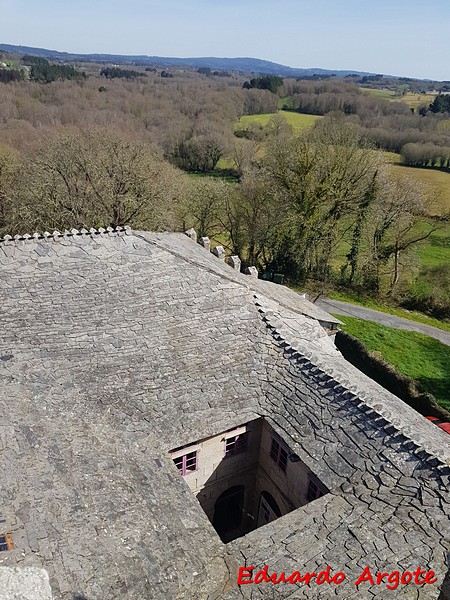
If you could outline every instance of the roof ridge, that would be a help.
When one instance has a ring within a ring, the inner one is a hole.
[[[248,279],[249,274],[240,270],[226,261],[223,254],[219,252],[210,251],[210,240],[206,237],[200,239],[203,240],[197,243],[196,239],[184,232],[170,232],[168,233],[178,235],[182,240],[184,235],[192,240],[196,245],[205,249],[209,256],[213,256],[219,261],[215,264],[226,265],[233,270],[230,271],[227,267],[223,272],[215,270],[208,265],[206,265],[195,258],[187,257],[183,253],[168,247],[166,245],[159,243],[159,240],[149,239],[143,235],[138,231],[133,231],[133,235],[146,243],[154,246],[190,264],[200,268],[212,274],[237,284],[245,284]],[[236,275],[236,273],[247,276],[241,280],[238,278],[233,278],[232,274]],[[158,235],[162,232],[150,232]],[[217,247],[223,250],[222,245]]]
[[[36,232],[31,235],[29,234],[16,235],[12,236],[7,234],[0,238],[0,243],[14,243],[20,241],[57,239],[70,237],[91,235],[92,237],[98,235],[102,236],[106,234],[110,236],[119,234],[126,235],[132,235],[132,229],[128,226],[120,227],[122,226],[113,227],[109,226],[106,229],[102,227],[98,228],[91,228],[88,230],[84,228],[80,229],[80,230],[73,228],[70,231],[66,229],[62,232],[56,230],[51,233],[47,231],[40,233]]]
[[[381,403],[371,406],[364,398],[367,394],[355,384],[352,391],[348,382],[338,380],[335,372],[326,370],[326,365],[321,364],[315,355],[307,356],[284,337],[278,326],[270,322],[270,310],[263,306],[258,295],[254,295],[254,301],[263,321],[285,354],[289,354],[296,362],[301,371],[313,377],[318,386],[335,392],[344,402],[358,408],[374,421],[378,421],[379,428],[399,442],[402,446],[423,461],[431,463],[434,468],[440,468],[450,473],[450,466],[444,457],[440,456],[437,450],[432,448],[427,449],[421,441],[413,439],[409,433],[404,431],[402,427],[393,423],[389,415],[384,414]],[[427,447],[429,440],[424,440]]]

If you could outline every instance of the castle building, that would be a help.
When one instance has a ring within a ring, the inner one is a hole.
[[[0,598],[7,600],[14,576],[27,568],[44,584],[46,570],[53,600],[189,600],[383,598],[449,600],[449,436],[345,361],[332,342],[339,321],[284,286],[257,279],[252,268],[241,274],[238,257],[226,258],[220,248],[210,253],[207,238],[196,244],[196,234],[152,233],[112,228],[7,238],[0,241],[0,587]],[[49,596],[25,592],[22,597],[32,600]]]

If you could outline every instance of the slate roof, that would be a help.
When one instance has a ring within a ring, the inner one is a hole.
[[[0,554],[0,566],[33,566],[47,569],[55,598],[185,600],[252,598],[391,598],[384,585],[357,590],[352,582],[366,565],[382,570],[429,568],[437,572],[438,584],[421,586],[399,586],[395,597],[436,600],[447,569],[445,561],[449,548],[449,444],[447,435],[347,363],[317,322],[327,316],[289,290],[238,273],[182,234],[153,234],[126,230],[3,240],[0,244],[0,315],[2,331],[0,351],[0,528],[12,532],[16,549]],[[263,416],[318,476],[332,493],[224,546],[168,455],[169,449]],[[288,584],[236,587],[238,566],[269,564],[272,571],[311,571],[326,565],[345,571],[349,579],[338,587]]]

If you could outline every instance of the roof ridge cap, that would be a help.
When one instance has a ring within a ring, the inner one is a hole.
[[[36,232],[31,235],[29,234],[16,235],[12,236],[7,234],[0,238],[0,243],[6,244],[11,243],[15,243],[20,241],[39,240],[46,240],[51,239],[56,240],[61,238],[65,238],[91,235],[92,237],[97,236],[101,236],[132,235],[132,230],[128,225],[122,227],[122,226],[102,228],[91,228],[88,230],[84,228],[80,229],[72,228],[69,232],[66,228],[63,232],[56,230],[51,233],[47,231],[42,233]]]
[[[415,440],[408,433],[404,431],[401,425],[395,425],[390,416],[385,414],[380,403],[372,407],[367,401],[367,393],[357,385],[352,385],[347,381],[338,379],[335,372],[330,369],[331,373],[326,370],[326,365],[320,363],[315,355],[307,356],[285,338],[277,325],[271,323],[270,315],[272,311],[264,306],[260,296],[254,294],[254,301],[262,320],[269,330],[283,352],[295,360],[301,371],[305,372],[314,377],[319,387],[328,388],[335,391],[347,403],[352,404],[374,420],[380,422],[381,429],[395,438],[403,437],[402,446],[409,447],[411,453],[418,456],[427,462],[438,462],[437,468],[441,467],[450,470],[450,464],[435,448],[428,448],[428,440]],[[387,394],[391,393],[385,390]]]

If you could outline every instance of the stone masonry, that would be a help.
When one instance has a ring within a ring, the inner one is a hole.
[[[450,443],[447,435],[343,360],[322,325],[334,327],[338,321],[286,288],[243,274],[209,251],[209,243],[197,244],[195,235],[149,233],[108,229],[7,238],[0,242],[0,314],[2,333],[0,345],[0,534],[11,533],[15,548],[0,553],[0,567],[36,567],[48,571],[54,600],[202,600],[339,598],[449,600],[448,590],[441,589],[448,570]],[[169,450],[263,417],[308,467],[323,481],[330,493],[230,543],[223,544],[170,457]],[[239,567],[252,565],[258,569],[268,564],[270,572],[316,571],[328,566],[347,575],[342,585],[288,584],[236,585]],[[366,566],[375,571],[433,569],[437,583],[401,585],[394,591],[364,582],[357,590],[353,582]]]

